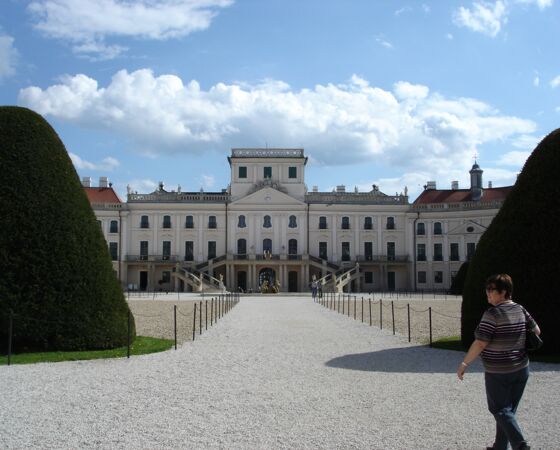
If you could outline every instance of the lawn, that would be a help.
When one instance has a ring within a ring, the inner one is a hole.
[[[31,364],[41,362],[51,362],[70,361],[127,357],[127,347],[125,346],[109,350],[83,351],[55,352],[21,353],[11,355],[11,364]],[[165,351],[170,349],[174,345],[174,340],[151,338],[153,337],[137,336],[131,346],[130,352],[131,356]],[[8,360],[7,355],[0,356],[0,365],[6,365]]]

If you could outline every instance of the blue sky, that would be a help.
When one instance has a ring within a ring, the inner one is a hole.
[[[449,188],[453,179],[468,187],[468,173],[475,155],[484,172],[484,181],[500,187],[511,184],[537,142],[560,124],[560,5],[553,0],[443,1],[293,0],[2,0],[0,7],[0,103],[27,106],[44,115],[60,135],[81,176],[108,176],[121,195],[128,185],[139,192],[152,192],[160,179],[170,191],[180,185],[183,191],[220,190],[229,182],[228,156],[232,147],[304,147],[309,159],[305,175],[309,189],[316,184],[322,192],[340,184],[366,192],[375,183],[387,194],[404,191],[406,185],[412,201],[428,180],[436,180],[439,188]]]

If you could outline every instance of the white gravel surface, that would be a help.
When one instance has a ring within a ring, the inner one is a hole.
[[[405,338],[329,311],[308,298],[286,297],[246,298],[214,326],[193,342],[186,342],[178,350],[132,358],[0,367],[0,449],[42,448],[72,449],[83,448],[125,448],[129,449],[202,448],[286,449],[290,448],[398,449],[481,449],[492,443],[494,424],[486,406],[481,364],[473,364],[462,383],[456,379],[455,370],[463,354],[409,344]],[[517,416],[533,449],[560,449],[560,379],[557,365],[531,363],[532,373]]]

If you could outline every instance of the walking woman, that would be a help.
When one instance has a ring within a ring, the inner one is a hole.
[[[475,331],[475,340],[457,370],[458,377],[461,381],[468,366],[480,355],[485,369],[485,383],[488,406],[496,421],[496,436],[493,446],[486,449],[506,450],[509,442],[514,450],[530,448],[527,443],[516,420],[515,414],[529,375],[529,362],[525,348],[526,328],[533,329],[536,334],[540,335],[540,329],[528,312],[520,305],[512,301],[513,284],[510,276],[505,273],[488,277],[485,285],[488,302],[492,306],[483,315]]]

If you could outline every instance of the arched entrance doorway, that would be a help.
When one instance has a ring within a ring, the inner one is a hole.
[[[259,288],[262,288],[261,287],[266,280],[268,285],[270,287],[271,287],[275,285],[276,277],[275,271],[273,269],[269,268],[264,268],[259,271],[258,282]]]

